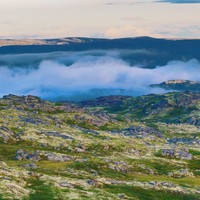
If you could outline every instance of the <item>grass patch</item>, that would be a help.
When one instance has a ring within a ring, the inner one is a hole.
[[[31,193],[29,197],[29,200],[53,200],[57,199],[61,200],[62,198],[62,197],[58,189],[52,187],[54,186],[50,185],[44,185],[46,184],[42,181],[37,179],[31,179],[30,181],[29,179],[29,184],[31,184],[30,188],[34,190],[35,191]]]
[[[192,160],[188,161],[188,166],[196,176],[200,176],[200,160]]]
[[[178,166],[164,162],[163,162],[160,160],[147,160],[142,159],[138,160],[132,160],[132,163],[134,167],[134,171],[135,170],[138,172],[145,172],[143,168],[138,167],[138,163],[140,167],[140,165],[145,165],[145,169],[149,169],[147,168],[154,169],[158,174],[159,175],[165,175],[169,174],[167,173],[171,171],[178,170],[179,168],[179,166]]]
[[[190,152],[193,156],[200,156],[200,151],[190,149],[189,153]]]
[[[82,170],[90,172],[92,170],[97,170],[97,171],[99,170],[102,165],[103,167],[103,164],[105,164],[100,161],[96,159],[91,159],[85,162],[74,162],[68,165],[67,167],[72,168],[76,170]]]
[[[128,186],[120,185],[116,186],[112,185],[108,185],[103,188],[108,192],[116,194],[124,194],[130,198],[134,200],[167,200],[171,199],[176,200],[198,200],[198,197],[193,195],[188,195],[176,193],[174,193],[166,191],[147,190],[139,187]]]

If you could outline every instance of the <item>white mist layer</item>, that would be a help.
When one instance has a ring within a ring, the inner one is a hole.
[[[119,59],[111,56],[102,56],[102,57],[79,59],[71,65],[67,66],[56,61],[45,60],[40,63],[37,69],[13,68],[9,68],[5,66],[0,66],[0,96],[7,94],[27,95],[28,94],[36,95],[48,99],[58,99],[62,97],[67,99],[71,97],[78,98],[82,95],[86,98],[107,95],[123,94],[124,95],[133,95],[133,96],[152,93],[161,93],[166,91],[149,87],[150,84],[155,84],[174,79],[179,79],[200,81],[200,63],[194,59],[187,62],[174,61],[169,63],[165,66],[152,69],[148,69],[140,68],[136,66],[134,67]]]

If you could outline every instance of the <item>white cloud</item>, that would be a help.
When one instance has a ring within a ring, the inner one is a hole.
[[[158,92],[147,86],[150,84],[154,84],[173,79],[182,79],[200,81],[200,64],[198,61],[194,60],[187,62],[174,61],[169,63],[165,66],[152,69],[139,68],[136,66],[132,66],[118,58],[113,54],[112,53],[102,56],[85,56],[78,54],[73,57],[70,53],[68,58],[66,58],[66,54],[61,55],[59,59],[50,61],[46,60],[43,61],[39,64],[37,69],[29,69],[27,72],[27,68],[16,68],[0,67],[0,96],[10,93],[22,95],[31,94],[50,99],[62,96],[68,97],[73,94],[76,95],[80,93],[88,92],[94,89],[109,90],[109,95],[114,94],[114,90],[121,90],[126,91],[126,94],[138,95]],[[68,67],[60,62],[64,59],[74,59],[75,62]],[[24,58],[27,56],[22,54],[20,58]],[[13,58],[9,57],[10,61]]]

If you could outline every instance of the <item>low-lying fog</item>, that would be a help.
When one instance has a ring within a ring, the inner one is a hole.
[[[170,61],[166,66],[156,66],[152,69],[148,69],[142,68],[142,64],[138,62],[138,65],[132,66],[124,59],[120,55],[117,51],[111,51],[107,52],[103,51],[95,51],[91,52],[62,52],[43,54],[31,54],[9,55],[0,55],[0,96],[7,94],[25,95],[30,94],[39,96],[45,99],[54,100],[72,100],[76,101],[108,95],[129,95],[134,96],[152,93],[161,93],[166,92],[163,90],[149,87],[150,84],[155,84],[174,79],[180,79],[200,81],[200,62],[194,59],[187,62],[177,61]],[[147,54],[152,52],[142,52]],[[135,51],[136,55],[139,52]],[[128,52],[123,52],[128,54]]]

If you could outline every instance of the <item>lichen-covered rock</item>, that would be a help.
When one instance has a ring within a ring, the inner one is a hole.
[[[110,168],[110,169],[125,173],[128,173],[129,169],[129,167],[127,163],[122,161],[115,161],[117,162],[112,162],[108,164],[108,168]]]
[[[139,138],[147,137],[152,136],[156,136],[160,138],[163,138],[163,134],[161,132],[154,129],[150,127],[140,126],[136,126],[132,125],[131,127],[125,129],[112,131],[114,133],[118,133],[122,134],[126,136],[133,136]]]
[[[44,156],[48,157],[47,158],[47,160],[54,161],[58,161],[63,162],[72,161],[74,158],[70,156],[66,155],[51,153],[52,152],[47,152],[43,154],[45,155]]]
[[[19,149],[21,150],[19,150],[15,153],[17,154],[16,159],[19,160],[28,160],[37,161],[41,160],[39,153],[39,152],[36,151],[32,153],[30,153],[25,150]]]
[[[41,132],[41,134],[44,134],[48,136],[56,137],[68,140],[72,140],[76,139],[70,136],[59,132],[53,131],[49,131],[47,132]]]
[[[31,163],[29,164],[24,164],[24,167],[28,169],[37,169],[38,167],[35,163]]]
[[[169,171],[168,176],[176,178],[187,177],[192,177],[195,175],[187,169],[182,169],[178,171],[170,172]]]
[[[182,149],[163,149],[162,152],[162,156],[174,158],[176,158],[190,160],[192,159],[192,154],[190,154],[188,149],[186,148]]]
[[[65,181],[66,182],[60,182],[59,185],[60,187],[67,188],[73,188],[74,186],[74,185],[70,183]]]

